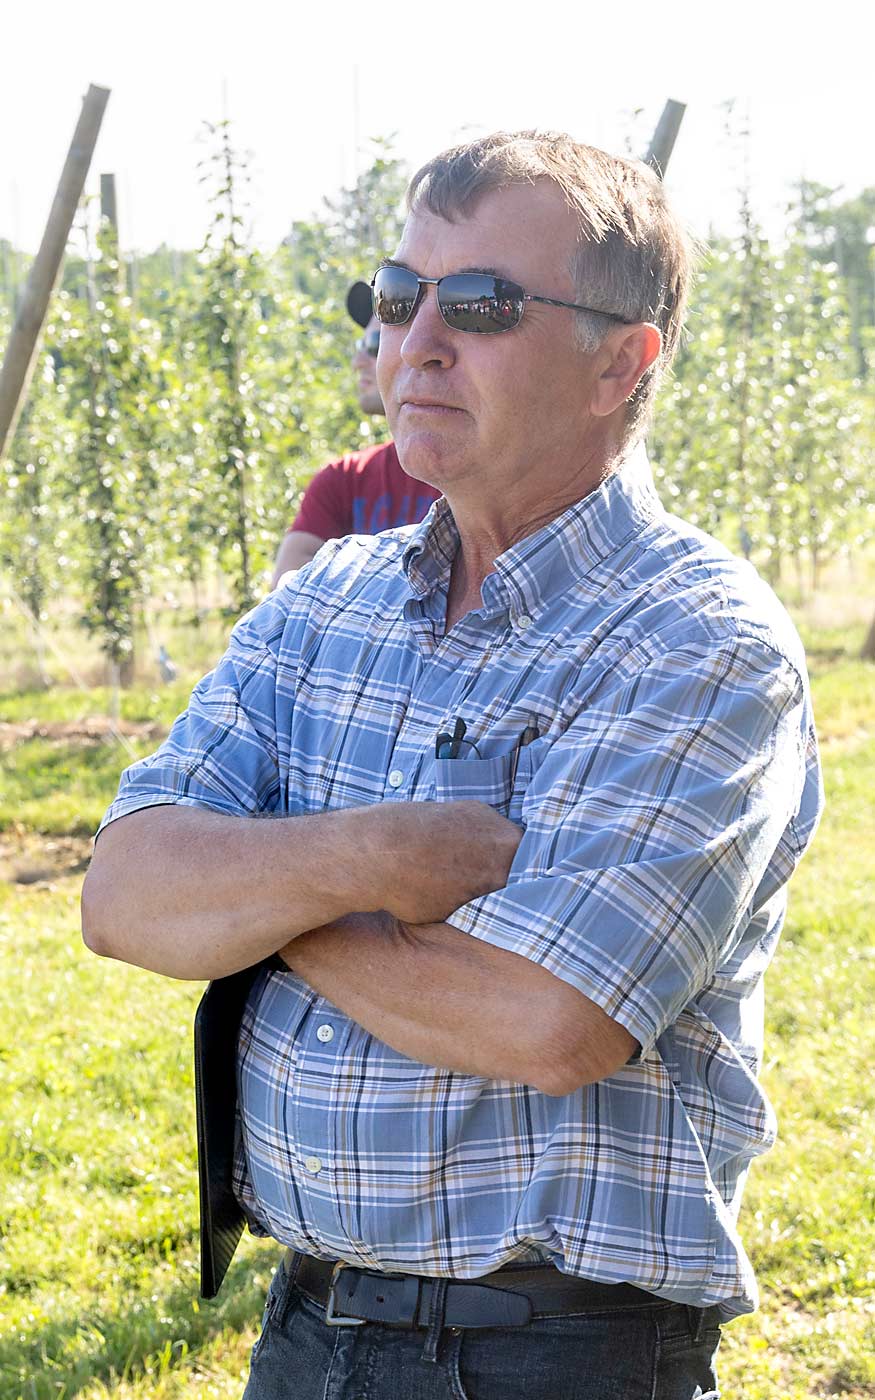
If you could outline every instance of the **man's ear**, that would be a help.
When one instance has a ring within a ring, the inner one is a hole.
[[[601,370],[594,382],[590,408],[594,416],[609,416],[632,395],[641,378],[659,356],[662,345],[662,334],[654,324],[644,322],[622,327],[610,332],[597,353],[602,359]]]

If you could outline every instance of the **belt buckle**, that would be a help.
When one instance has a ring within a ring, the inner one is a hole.
[[[337,1281],[342,1270],[350,1266],[343,1261],[339,1261],[334,1265],[325,1310],[325,1321],[327,1325],[336,1327],[343,1326],[359,1326],[364,1325],[367,1319],[350,1317],[339,1313],[335,1310],[335,1289]]]

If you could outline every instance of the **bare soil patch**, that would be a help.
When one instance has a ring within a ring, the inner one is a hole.
[[[10,883],[33,885],[47,884],[64,877],[85,871],[90,859],[92,843],[91,838],[72,836],[48,836],[13,829],[0,833],[0,880]]]
[[[58,721],[38,720],[26,720],[15,722],[0,722],[0,752],[9,750],[19,743],[38,738],[59,742],[73,742],[85,744],[94,744],[110,741],[115,733],[147,740],[159,740],[166,732],[166,726],[150,721],[112,720],[104,715],[83,719]]]

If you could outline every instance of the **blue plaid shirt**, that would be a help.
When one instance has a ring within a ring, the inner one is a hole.
[[[381,1043],[289,971],[262,970],[250,998],[239,1040],[240,1117],[235,1185],[253,1228],[312,1255],[392,1270],[471,1278],[512,1261],[550,1260],[569,1273],[609,1282],[627,1281],[680,1303],[721,1306],[726,1317],[755,1307],[756,1285],[735,1226],[746,1169],[774,1138],[773,1112],[756,1079],[762,1052],[763,978],[784,921],[786,883],[812,835],[822,799],[802,646],[780,604],[749,566],[662,509],[640,459],[500,557],[482,588],[482,605],[444,635],[447,585],[458,538],[450,509],[440,500],[420,526],[328,543],[311,564],[240,621],[221,664],[200,683],[160,751],[126,771],[106,821],[151,804],[184,803],[234,814],[305,814],[369,803],[480,798],[525,827],[506,888],[458,908],[448,922],[474,937],[533,960],[584,993],[639,1040],[642,1052],[615,1074],[563,1097],[419,1064]],[[456,759],[435,759],[435,737],[461,715],[478,750]],[[534,718],[540,737],[518,751],[519,736]]]

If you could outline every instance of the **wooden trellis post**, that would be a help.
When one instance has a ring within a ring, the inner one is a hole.
[[[24,288],[0,372],[0,460],[11,441],[20,411],[23,406],[36,357],[37,346],[52,292],[59,274],[67,241],[91,161],[110,90],[91,85],[83,101],[82,109],[64,165],[40,247]]]
[[[666,103],[644,159],[659,174],[660,178],[664,178],[677,136],[686,108],[685,104],[669,99]]]

